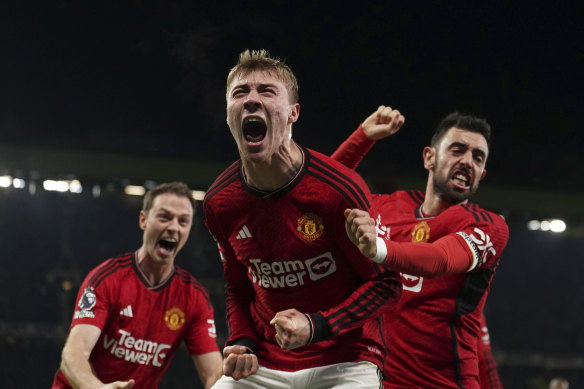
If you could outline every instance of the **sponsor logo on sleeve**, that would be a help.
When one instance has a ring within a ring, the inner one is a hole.
[[[207,322],[208,326],[208,331],[209,337],[214,338],[217,336],[216,331],[215,323],[213,319],[208,319]]]
[[[381,216],[382,215],[378,214],[376,220],[376,230],[378,237],[388,240],[390,239],[390,228],[391,227],[382,225],[381,220]]]
[[[95,314],[92,310],[96,304],[97,298],[93,288],[89,287],[85,288],[83,293],[79,300],[77,306],[81,309],[75,311],[74,315],[74,319],[87,318],[94,318]]]

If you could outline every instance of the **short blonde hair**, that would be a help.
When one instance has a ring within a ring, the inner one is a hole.
[[[231,69],[227,78],[226,93],[229,93],[229,87],[237,75],[246,74],[252,71],[274,71],[276,75],[286,86],[289,96],[290,101],[293,105],[298,102],[299,98],[297,79],[289,66],[285,64],[283,60],[270,56],[267,50],[263,49],[259,50],[251,50],[248,49],[240,53],[238,63]]]

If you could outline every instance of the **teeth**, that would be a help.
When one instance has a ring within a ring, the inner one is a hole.
[[[170,238],[163,238],[160,240],[171,243],[176,243],[177,241],[176,239]]]
[[[245,123],[250,122],[264,122],[260,119],[255,117],[249,117],[251,118],[246,118],[244,121]]]
[[[457,179],[458,180],[466,183],[467,181],[467,177],[463,176],[465,175],[459,174],[455,174],[457,175],[454,175],[453,179]]]

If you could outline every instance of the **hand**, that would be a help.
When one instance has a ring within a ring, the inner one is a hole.
[[[369,258],[373,258],[377,253],[377,231],[374,219],[370,217],[368,212],[358,209],[346,209],[344,212],[345,220],[345,226],[347,234],[350,239],[359,249],[363,255]]]
[[[284,311],[276,313],[275,317],[269,322],[276,328],[276,340],[279,346],[284,350],[291,350],[306,345],[310,341],[311,325],[307,317],[302,313],[294,309],[289,309]]]
[[[397,110],[393,110],[390,108],[382,105],[362,123],[362,127],[367,137],[373,140],[378,140],[394,134],[401,128],[405,121],[405,117]]]
[[[102,387],[105,389],[129,389],[133,387],[135,383],[134,379],[130,379],[129,381],[118,381],[110,383],[107,384]]]
[[[255,354],[247,353],[248,349],[247,347],[239,345],[235,345],[231,346],[226,346],[223,351],[224,360],[223,361],[223,374],[231,377],[236,381],[242,378],[246,378],[256,373],[259,367],[257,357]]]

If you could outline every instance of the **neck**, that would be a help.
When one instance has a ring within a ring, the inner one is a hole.
[[[468,202],[466,201],[459,203],[454,203],[447,201],[443,200],[438,193],[434,190],[434,186],[433,182],[431,178],[429,178],[427,184],[424,201],[421,208],[422,212],[425,216],[436,216],[440,214],[450,207],[458,204],[462,204]]]
[[[136,253],[136,257],[137,265],[140,269],[145,277],[150,283],[152,287],[160,284],[167,280],[172,273],[174,268],[173,262],[161,264],[151,258],[144,247],[143,245]]]
[[[243,167],[247,184],[257,189],[264,191],[273,191],[283,186],[292,180],[298,174],[303,162],[303,156],[298,146],[291,140],[289,144],[280,146],[274,154],[267,159],[259,161],[255,161],[248,159],[242,159]]]

